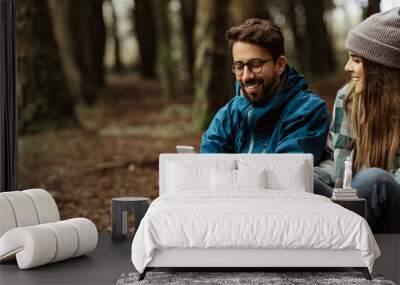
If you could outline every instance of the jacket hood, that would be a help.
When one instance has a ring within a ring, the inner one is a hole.
[[[274,95],[262,106],[253,106],[249,100],[243,95],[240,85],[238,81],[236,81],[235,86],[236,93],[235,100],[238,105],[240,111],[245,118],[252,107],[253,109],[251,124],[254,127],[259,118],[274,111],[274,109],[280,109],[294,96],[301,90],[307,90],[308,86],[303,76],[298,74],[294,67],[287,65],[283,74],[284,80],[282,85],[275,95]]]

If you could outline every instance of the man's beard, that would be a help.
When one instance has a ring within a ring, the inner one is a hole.
[[[275,94],[279,84],[279,76],[275,76],[269,81],[265,82],[265,80],[261,78],[257,78],[257,77],[250,79],[245,82],[240,82],[241,88],[245,97],[249,100],[252,105],[257,106],[261,106],[263,105]],[[254,93],[255,94],[249,93],[251,94],[247,93],[245,87],[255,85],[253,84],[258,84],[262,86],[262,89],[260,94]]]

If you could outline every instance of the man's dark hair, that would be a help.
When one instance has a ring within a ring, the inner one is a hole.
[[[265,48],[270,52],[275,61],[280,55],[285,55],[284,46],[284,39],[280,28],[270,21],[254,18],[247,20],[241,25],[230,28],[226,33],[226,38],[228,41],[231,49],[235,42],[240,41],[256,44]]]

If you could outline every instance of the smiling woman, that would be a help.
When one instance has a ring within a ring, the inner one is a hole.
[[[381,233],[400,233],[400,223],[397,218],[400,214],[400,66],[400,8],[398,7],[386,12],[375,14],[350,31],[346,41],[346,48],[349,52],[349,59],[345,67],[345,71],[351,74],[351,82],[339,91],[335,103],[333,121],[331,127],[337,176],[336,187],[340,187],[343,175],[344,161],[350,157],[355,175],[351,186],[356,189],[358,196],[367,200],[367,219],[373,231]],[[315,187],[315,193],[330,195],[333,189],[327,190],[322,187]]]

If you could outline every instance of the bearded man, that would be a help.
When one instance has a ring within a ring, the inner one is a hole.
[[[321,159],[326,143],[329,124],[329,115],[325,102],[309,89],[302,75],[299,75],[293,67],[287,64],[284,48],[284,40],[281,29],[268,20],[250,19],[240,25],[229,29],[226,34],[232,53],[233,59],[232,70],[236,78],[235,88],[236,96],[217,112],[207,130],[202,137],[200,153],[313,153],[315,166]]]

